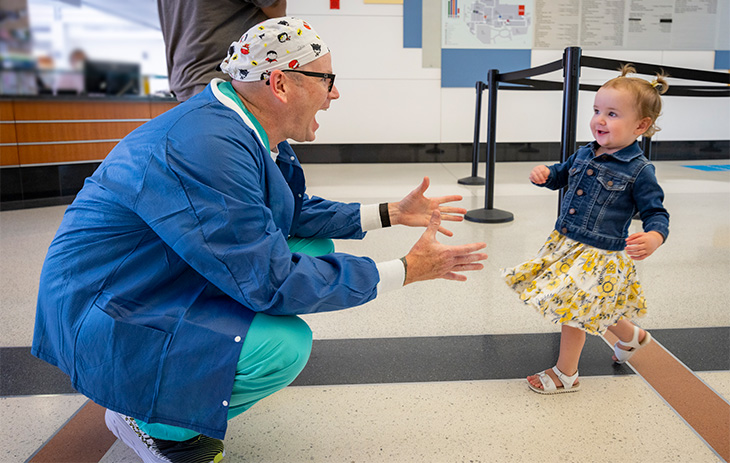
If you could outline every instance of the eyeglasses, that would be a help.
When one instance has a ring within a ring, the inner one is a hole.
[[[335,79],[335,74],[306,71],[293,69],[288,69],[286,70],[282,70],[282,72],[290,72],[299,73],[308,76],[312,77],[316,77],[329,80],[328,87],[328,92],[331,92],[333,88]]]

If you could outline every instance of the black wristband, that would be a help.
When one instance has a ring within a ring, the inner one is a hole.
[[[391,225],[388,208],[388,203],[380,203],[379,208],[380,216],[382,227],[390,227]]]

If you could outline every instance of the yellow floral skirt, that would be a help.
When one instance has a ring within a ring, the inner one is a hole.
[[[629,319],[646,316],[646,304],[633,260],[623,251],[609,251],[596,248],[568,238],[554,230],[535,258],[512,268],[500,270],[502,275],[508,285],[518,293],[521,300],[530,305],[553,323],[575,327],[594,335],[603,335],[607,328],[623,318]]]

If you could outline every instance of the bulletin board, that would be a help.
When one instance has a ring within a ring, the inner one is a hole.
[[[442,87],[470,87],[485,76],[490,67],[504,72],[530,68],[531,50],[559,50],[576,46],[588,50],[690,50],[716,51],[715,68],[725,70],[730,46],[729,20],[730,2],[725,0],[409,0],[404,0],[404,47],[423,48],[423,67],[442,67]]]

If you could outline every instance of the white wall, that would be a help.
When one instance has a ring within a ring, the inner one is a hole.
[[[364,4],[363,0],[343,0],[340,10],[330,10],[327,0],[289,0],[288,13],[308,20],[330,46],[341,97],[328,111],[319,114],[320,127],[316,143],[469,143],[473,139],[475,104],[475,88],[441,88],[440,69],[422,68],[421,49],[403,49],[403,5]],[[94,11],[65,6],[58,14],[58,3],[50,0],[31,0],[31,24],[34,14],[56,15],[46,19],[51,25],[46,37],[40,31],[41,41],[61,40],[67,49],[82,45],[92,58],[115,57],[140,61],[144,74],[166,74],[163,45],[160,31],[125,22]],[[560,140],[562,95],[560,91],[538,92],[501,91],[498,98],[497,142],[547,142]],[[665,97],[665,109],[657,124],[664,129],[654,137],[658,140],[695,140],[730,139],[730,98],[707,98]],[[714,52],[583,50],[584,55],[708,70],[713,68]],[[592,111],[593,92],[580,92],[577,140],[590,140],[588,121]],[[613,77],[618,73],[583,68],[581,82],[599,84]],[[563,50],[532,52],[532,67],[561,59]],[[561,72],[555,72],[538,78],[562,81]],[[486,97],[482,117],[486,123]],[[139,2],[155,2],[155,0],[133,0],[132,4]],[[50,33],[63,35],[60,39],[50,37]],[[487,131],[481,130],[483,141]]]
[[[328,10],[329,2],[317,0],[289,1],[289,14],[307,19],[330,46],[341,99],[333,103],[329,111],[317,117],[321,124],[316,143],[404,143],[471,142],[473,138],[476,94],[474,88],[440,88],[440,69],[423,69],[420,49],[403,49],[402,5],[370,5],[358,0],[342,1],[340,10]],[[560,140],[562,92],[531,92],[501,91],[498,98],[497,142],[547,142]],[[655,135],[655,140],[695,140],[730,139],[730,98],[706,98],[664,97],[665,109],[657,124],[664,130]],[[585,55],[713,71],[714,52],[583,50]],[[577,140],[591,140],[588,124],[592,111],[593,92],[580,92]],[[581,77],[582,83],[601,84],[618,73],[584,68]],[[561,59],[563,50],[532,52],[532,67]],[[538,78],[561,81],[561,72],[555,72]],[[670,79],[670,84],[687,85],[691,82]],[[486,93],[482,118],[486,123]],[[487,136],[482,128],[482,139]]]

